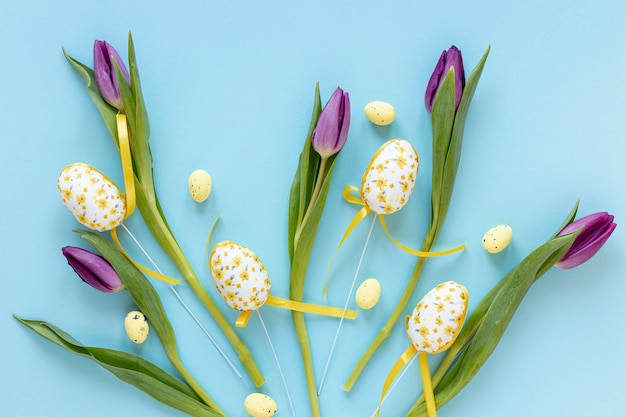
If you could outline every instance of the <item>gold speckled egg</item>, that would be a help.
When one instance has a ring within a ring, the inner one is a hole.
[[[378,280],[374,278],[369,278],[362,282],[357,289],[355,296],[356,303],[360,309],[369,309],[374,307],[378,303],[381,293],[381,288],[380,284]]]
[[[212,188],[212,180],[210,175],[206,170],[199,169],[192,172],[189,177],[188,182],[188,189],[191,196],[194,201],[198,202],[202,202],[206,200],[209,196],[211,192]]]
[[[511,227],[507,225],[497,225],[486,232],[483,237],[482,242],[483,247],[487,252],[492,253],[497,253],[502,251],[508,246],[512,239],[513,232]]]
[[[436,286],[423,297],[406,321],[406,330],[410,340],[418,352],[423,352],[431,354],[440,352],[448,348],[455,340],[461,328],[466,316],[468,303],[468,293],[464,286],[453,281],[447,281]]]
[[[268,272],[256,254],[246,247],[230,241],[224,241],[217,244],[212,251],[209,260],[209,265],[215,287],[222,298],[234,309],[240,311],[247,311],[259,309],[267,300],[270,294],[271,285]]]
[[[93,230],[100,231],[108,231],[121,225],[124,220],[126,209],[126,204],[124,196],[117,186],[109,179],[96,169],[88,165],[80,163],[74,163],[64,168],[58,178],[57,186],[63,203],[81,224]]]
[[[370,162],[362,178],[361,192],[365,205],[378,214],[391,214],[401,209],[407,202],[413,191],[419,166],[419,157],[417,152],[409,142],[403,139],[393,139],[382,145],[377,151]]]
[[[265,417],[274,415],[278,410],[277,404],[272,398],[267,395],[259,393],[252,393],[245,398],[244,405],[244,409],[250,416],[255,417]]]
[[[130,311],[126,316],[124,322],[125,329],[128,336],[134,343],[140,344],[144,342],[147,338],[149,333],[149,325],[147,319],[143,313],[139,311]]]
[[[367,104],[364,109],[364,112],[367,119],[374,124],[379,125],[389,125],[395,120],[396,114],[395,108],[390,104],[386,102],[382,101],[374,101]]]

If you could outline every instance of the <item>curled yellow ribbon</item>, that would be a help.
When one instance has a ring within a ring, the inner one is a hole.
[[[405,252],[418,257],[436,257],[443,256],[457,252],[465,248],[466,244],[447,250],[442,251],[426,252],[410,248],[404,245],[393,238],[388,230],[384,216],[376,213],[367,206],[362,197],[361,192],[356,186],[346,186],[343,191],[343,196],[346,201],[350,203],[363,206],[355,215],[350,222],[335,251],[327,269],[326,279],[324,283],[324,295],[326,295],[327,283],[330,269],[334,260],[335,256],[345,241],[359,223],[371,213],[379,217],[381,222],[382,227],[385,233],[394,244]]]
[[[125,193],[126,213],[124,219],[128,218],[134,211],[136,206],[136,196],[131,154],[126,114],[118,113],[116,117],[117,124],[119,149],[123,174]],[[147,269],[132,259],[122,246],[117,235],[116,227],[110,231],[112,239],[121,251],[130,261],[133,265],[146,274],[162,281],[172,284],[176,284],[181,281],[171,278],[157,272]]]
[[[416,353],[418,358],[423,387],[424,397],[426,405],[428,417],[436,417],[436,406],[427,358],[427,354],[424,352],[418,352],[412,344],[410,347],[406,349],[393,366],[384,382],[377,412],[377,416],[379,416],[381,406],[393,382],[398,376],[400,372],[412,359]]]
[[[117,246],[120,250],[129,260],[133,265],[146,274],[160,280],[170,284],[177,284],[181,281],[176,279],[171,278],[159,273],[146,268],[135,261],[131,258],[129,254],[125,251],[120,242],[117,235],[117,229],[115,228],[110,231],[112,239]]]
[[[389,373],[384,382],[378,407],[377,416],[381,415],[380,414],[380,410],[382,403],[390,388],[393,382],[397,377],[400,372],[417,352],[414,346],[412,344],[397,360],[391,369]]]
[[[268,305],[278,307],[289,309],[289,310],[328,316],[333,317],[342,317],[353,320],[357,317],[357,312],[353,310],[346,310],[345,313],[343,308],[333,307],[319,305],[300,302],[277,297],[270,295],[264,305]],[[253,310],[248,310],[242,312],[238,317],[236,321],[236,327],[245,327]]]

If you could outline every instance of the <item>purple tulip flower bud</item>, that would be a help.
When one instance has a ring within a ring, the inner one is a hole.
[[[96,40],[94,43],[94,76],[101,95],[105,101],[119,110],[123,110],[123,105],[120,93],[113,60],[116,62],[125,78],[126,83],[130,85],[130,78],[129,73],[117,51],[107,42]]]
[[[599,212],[587,216],[573,222],[561,230],[558,235],[559,236],[574,232],[582,227],[582,229],[575,239],[571,247],[561,260],[554,265],[563,269],[569,269],[577,266],[587,261],[596,254],[608,239],[616,227],[616,223],[613,222],[614,216],[610,215],[606,212]]]
[[[433,104],[439,87],[444,80],[451,67],[454,67],[455,77],[456,108],[458,108],[462,95],[465,84],[465,76],[461,51],[453,44],[448,51],[443,51],[432,74],[428,83],[425,95],[425,103],[428,114],[432,113]]]
[[[320,154],[322,158],[326,158],[339,152],[345,144],[347,138],[350,122],[350,106],[349,95],[340,88],[337,88],[323,109],[319,117],[316,127],[313,132],[312,137],[312,145],[316,152]]]
[[[78,247],[73,247],[67,246],[62,248],[62,252],[69,264],[81,279],[88,284],[100,291],[107,293],[120,291],[123,287],[123,284],[118,274],[109,263],[101,256]]]

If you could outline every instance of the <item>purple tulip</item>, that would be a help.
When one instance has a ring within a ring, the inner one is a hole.
[[[346,142],[350,123],[350,107],[349,94],[338,87],[324,107],[319,117],[316,127],[313,132],[312,137],[312,147],[319,153],[322,158],[326,158],[340,151]]]
[[[94,43],[94,76],[100,93],[105,101],[119,110],[123,110],[123,105],[120,93],[113,60],[117,63],[128,85],[130,85],[130,78],[129,73],[117,51],[109,44],[105,41],[96,40]]]
[[[439,87],[444,80],[451,67],[454,68],[455,74],[456,108],[458,108],[462,95],[465,84],[465,79],[463,63],[461,51],[453,44],[448,51],[444,50],[440,57],[428,83],[425,95],[425,103],[428,113],[432,113],[433,104]]]
[[[616,223],[613,222],[614,216],[610,215],[606,212],[599,212],[587,216],[573,222],[561,230],[558,235],[559,236],[574,232],[582,227],[582,229],[575,239],[571,247],[561,260],[554,265],[563,269],[569,269],[577,266],[585,262],[595,255],[608,239],[616,227]]]
[[[100,291],[107,293],[120,291],[124,286],[118,274],[109,263],[101,256],[78,247],[67,246],[62,248],[62,252],[69,264],[81,279],[88,284]]]

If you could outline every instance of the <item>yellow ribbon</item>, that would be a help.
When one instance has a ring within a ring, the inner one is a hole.
[[[125,219],[129,217],[134,211],[136,206],[136,199],[134,177],[130,147],[126,114],[118,113],[116,117],[117,124],[119,149],[123,174],[126,198],[126,210]]]
[[[119,149],[123,174],[125,190],[126,213],[124,219],[126,219],[134,212],[136,205],[136,198],[134,178],[127,123],[126,114],[118,113],[116,117],[117,124]],[[139,264],[131,258],[129,254],[123,248],[118,238],[116,228],[110,231],[112,239],[121,251],[130,261],[133,265],[146,274],[162,281],[172,284],[176,284],[181,281],[171,278],[157,272],[148,269]]]
[[[324,283],[324,295],[326,295],[328,276],[335,257],[340,248],[359,223],[371,213],[375,213],[380,219],[382,227],[385,233],[394,244],[405,252],[418,257],[435,257],[447,255],[461,250],[465,248],[467,244],[463,244],[455,248],[443,251],[427,252],[410,248],[404,245],[393,238],[388,230],[384,216],[376,213],[367,206],[362,197],[361,192],[356,186],[346,186],[343,191],[343,196],[346,201],[350,203],[363,206],[355,215],[350,222],[335,251],[327,269],[326,279]]]
[[[414,346],[412,344],[397,360],[391,369],[383,385],[381,393],[377,415],[378,417],[380,414],[380,409],[383,401],[393,382],[397,377],[400,372],[417,352]]]
[[[129,254],[125,251],[120,242],[117,235],[117,229],[115,228],[110,231],[112,239],[117,246],[120,250],[129,260],[133,265],[146,274],[162,281],[166,282],[170,284],[177,284],[181,281],[176,279],[171,278],[159,273],[148,269],[138,263],[131,258]]]
[[[347,319],[353,320],[357,317],[357,312],[353,310],[346,310],[344,316],[344,309],[342,308],[325,306],[300,302],[277,297],[270,295],[264,305],[279,307],[289,309],[289,310],[328,316],[333,317],[342,317],[342,315]],[[235,323],[237,327],[245,327],[253,310],[242,311]]]

